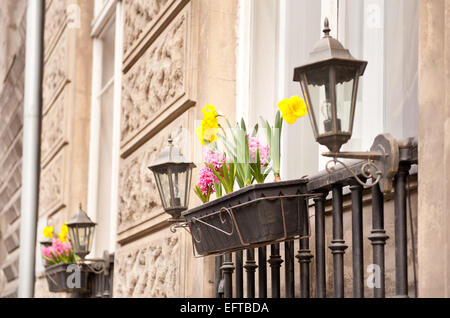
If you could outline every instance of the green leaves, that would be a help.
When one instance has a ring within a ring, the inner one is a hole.
[[[219,142],[212,144],[206,144],[211,152],[221,151],[227,160],[216,171],[217,164],[212,165],[208,163],[204,163],[213,173],[216,180],[210,187],[207,194],[205,196],[197,184],[194,191],[203,202],[209,202],[211,193],[215,191],[217,197],[221,197],[224,193],[228,194],[233,192],[235,183],[241,188],[251,185],[255,182],[263,184],[272,170],[276,176],[279,176],[280,170],[280,149],[282,118],[279,110],[276,115],[274,126],[272,127],[265,119],[261,118],[261,124],[256,124],[249,135],[244,118],[233,125],[224,117],[227,127],[225,127],[219,124],[219,131],[216,136]],[[269,154],[267,148],[260,148],[261,144],[256,139],[261,126],[265,130],[269,149]],[[265,151],[261,160],[260,152]],[[260,163],[264,159],[264,165]]]
[[[235,171],[235,166],[232,162],[228,164],[224,162],[224,163],[221,170],[217,171],[211,164],[205,163],[206,166],[208,166],[220,182],[220,183],[227,194],[233,192],[233,189],[236,176]],[[222,188],[220,188],[219,192],[220,191],[219,195],[221,195],[221,192]]]
[[[268,122],[268,121],[261,117],[260,118],[263,128],[266,134],[266,136],[270,149],[270,157],[272,160],[272,170],[276,178],[280,176],[281,152],[281,138],[282,126],[283,122],[280,111],[277,111],[273,128]]]
[[[204,195],[202,191],[198,185],[197,184],[194,188],[194,191],[195,193],[200,199],[203,203],[209,202],[212,191],[212,185],[209,186],[208,190],[206,195]]]
[[[218,134],[219,139],[223,145],[227,152],[228,162],[231,162],[235,164],[236,172],[235,180],[240,188],[250,185],[255,181],[258,183],[264,183],[264,182],[271,170],[269,166],[270,160],[269,158],[263,166],[261,164],[259,150],[257,151],[256,158],[256,162],[251,158],[249,146],[249,135],[247,131],[247,127],[245,122],[243,119],[233,127],[227,119],[228,128],[226,131],[230,133],[227,135],[224,129],[224,134]],[[257,123],[253,129],[250,137],[254,138],[258,135],[259,126]]]
[[[255,181],[260,184],[264,183],[271,170],[267,161],[264,165],[261,165],[259,150],[260,149],[257,149],[256,158],[256,163],[251,163],[249,164],[252,176],[253,176]]]
[[[46,262],[47,265],[52,266],[50,265],[55,265],[61,263],[76,263],[79,258],[71,249],[67,254],[67,256],[65,251],[63,251],[63,254],[61,254],[55,250],[54,251],[50,251],[50,253],[51,257],[47,256],[43,257]]]
[[[249,164],[248,165],[250,156],[249,152],[247,132],[245,121],[242,119],[239,127],[239,123],[233,128],[228,122],[230,134],[231,133],[232,137],[227,146],[229,151],[234,155],[232,159],[236,166],[236,180],[240,188],[242,188],[253,183],[253,178]]]

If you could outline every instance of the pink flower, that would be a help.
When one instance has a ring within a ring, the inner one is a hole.
[[[42,255],[45,257],[49,257],[47,258],[53,259],[51,252],[52,252],[52,247],[50,246],[51,247],[46,247],[42,246],[41,249]]]
[[[258,149],[260,158],[261,166],[265,165],[269,158],[269,153],[270,149],[268,145],[262,145],[256,137],[254,137],[248,136],[248,140],[249,150],[250,156],[253,162],[257,162],[256,154]]]
[[[208,149],[205,151],[204,156],[205,163],[212,165],[216,171],[220,171],[222,168],[223,164],[226,160],[225,156],[219,151],[214,152]]]
[[[68,256],[71,251],[72,251],[72,247],[69,241],[66,241],[61,243],[64,254],[64,255]]]
[[[214,188],[213,183],[219,181],[212,171],[209,167],[205,165],[206,166],[202,167],[199,173],[199,181],[198,185],[200,188],[204,196],[205,195],[206,196],[208,192],[208,190],[212,185],[212,189],[211,193],[215,192]]]
[[[52,246],[56,254],[60,255],[64,255],[65,249],[64,250],[63,242],[60,241],[55,239],[53,242]]]
[[[219,182],[219,179],[215,175],[211,169],[211,168],[206,165],[199,171],[199,181],[198,185],[205,196],[207,195],[208,191],[211,186],[211,193],[215,192],[214,186],[214,182]],[[208,149],[205,149],[204,154],[204,162],[207,164],[213,166],[214,170],[220,172],[222,169],[223,165],[226,160],[224,154],[219,151],[212,151]]]

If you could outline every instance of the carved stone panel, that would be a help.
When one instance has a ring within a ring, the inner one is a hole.
[[[145,0],[124,0],[123,4],[124,10],[124,38],[123,45],[124,57],[128,56],[138,42],[143,39],[148,31],[155,25],[157,21],[174,0],[155,0],[151,1]]]
[[[148,48],[144,54],[130,69],[123,77],[122,94],[121,125],[121,138],[122,146],[144,129],[164,111],[186,93],[186,54],[187,14],[188,10],[183,10],[171,23],[155,42]],[[163,115],[168,116],[167,112]]]
[[[62,92],[57,99],[54,104],[43,118],[42,123],[41,148],[42,156],[41,156],[43,165],[45,165],[48,160],[52,155],[62,145],[67,141],[66,134],[66,118],[67,108],[65,107],[64,92]]]
[[[43,112],[46,113],[52,102],[57,96],[61,91],[61,90],[68,81],[66,68],[67,41],[67,30],[62,35],[50,57],[44,65],[43,76]]]
[[[47,56],[52,47],[65,24],[66,20],[66,8],[67,4],[66,0],[52,0],[47,2],[47,7],[45,15],[44,38],[44,52],[45,56]]]
[[[21,203],[20,196],[17,196],[15,200],[4,213],[5,219],[8,224],[12,224],[20,215],[20,207]]]
[[[115,258],[114,289],[114,297],[152,297],[156,298],[179,297],[179,287],[180,239],[178,235],[172,233],[167,229],[168,234],[164,237],[148,241],[132,247],[125,246],[117,252]]]
[[[15,254],[10,254],[5,263],[5,264],[2,269],[7,282],[10,282],[18,278],[18,261],[19,263],[18,253],[13,253]]]
[[[118,232],[121,233],[132,227],[142,223],[158,214],[163,212],[155,180],[153,174],[148,168],[151,163],[155,161],[160,152],[167,144],[167,140],[169,132],[174,140],[174,144],[179,144],[188,139],[183,134],[183,120],[179,120],[177,124],[167,128],[161,133],[150,140],[132,155],[122,162],[119,174],[119,196],[118,219]],[[183,116],[184,121],[186,116]]]
[[[51,211],[54,211],[64,205],[64,192],[65,154],[66,146],[41,172],[39,200],[39,214],[41,215]]]

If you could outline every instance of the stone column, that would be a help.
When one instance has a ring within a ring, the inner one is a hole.
[[[450,184],[450,77],[450,0],[420,0],[419,7],[419,164],[418,233],[418,289],[419,297],[450,297],[450,291]]]

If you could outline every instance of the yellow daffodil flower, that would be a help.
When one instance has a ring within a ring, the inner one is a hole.
[[[53,226],[48,226],[44,228],[43,233],[44,237],[49,238],[53,238],[53,230],[54,230]]]
[[[65,223],[64,225],[61,225],[61,230],[59,234],[58,235],[61,242],[67,242],[67,236],[69,232],[68,227]]]
[[[307,108],[305,103],[303,99],[295,95],[288,99],[284,99],[278,103],[278,107],[282,114],[283,119],[289,124],[293,124],[297,119],[306,115],[307,113]]]
[[[205,140],[211,143],[215,142],[217,139],[217,132],[219,127],[217,118],[218,114],[215,109],[214,105],[206,105],[202,110],[203,114],[202,125],[196,128],[196,133],[198,137],[201,144],[205,146]]]
[[[218,114],[215,109],[215,106],[213,105],[206,105],[202,110],[203,116],[203,120],[211,122],[211,124],[216,125],[217,125],[217,118]]]
[[[67,236],[62,234],[63,233],[59,233],[58,236],[59,236],[59,240],[62,242],[67,242]]]
[[[215,128],[210,128],[204,129],[202,128],[204,127],[200,126],[196,128],[196,133],[199,141],[202,145],[206,145],[205,140],[209,142],[210,143],[214,143],[217,139],[217,129]]]

